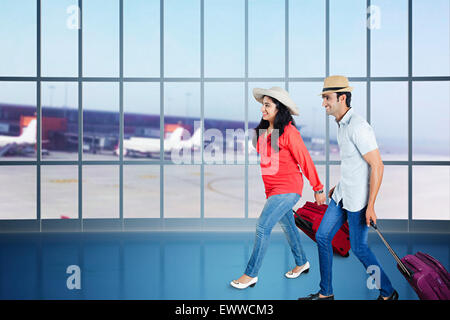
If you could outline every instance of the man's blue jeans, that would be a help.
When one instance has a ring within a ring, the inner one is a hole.
[[[279,222],[286,236],[297,265],[301,266],[307,262],[301,243],[299,231],[295,224],[292,208],[300,199],[300,195],[295,193],[281,194],[271,196],[268,198],[257,223],[255,241],[252,255],[245,270],[245,274],[251,277],[256,277],[261,266],[263,258],[268,246],[271,232],[276,223]]]
[[[322,220],[319,228],[316,234],[316,239],[318,246],[321,281],[319,293],[323,295],[328,296],[333,294],[332,283],[332,267],[333,251],[331,242],[337,232],[347,219],[349,224],[350,240],[351,249],[356,256],[362,263],[366,269],[370,266],[374,266],[380,273],[379,287],[382,296],[387,297],[391,295],[394,290],[390,281],[381,267],[374,254],[369,248],[367,243],[368,237],[368,228],[366,224],[365,208],[357,212],[351,212],[342,208],[342,201],[338,205],[332,198]],[[349,275],[341,275],[344,276],[351,276]]]

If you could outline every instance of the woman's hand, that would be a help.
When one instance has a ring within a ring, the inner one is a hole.
[[[325,193],[321,192],[323,193],[317,193],[315,192],[314,194],[315,200],[318,206],[319,205],[325,204],[326,200],[326,198]]]

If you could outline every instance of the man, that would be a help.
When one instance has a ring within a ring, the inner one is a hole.
[[[343,76],[331,76],[325,79],[322,93],[323,105],[328,115],[334,116],[338,127],[337,138],[340,151],[341,163],[341,177],[339,183],[329,191],[330,203],[316,235],[318,247],[321,280],[319,292],[298,300],[334,300],[332,285],[332,267],[333,251],[331,243],[334,236],[347,219],[349,226],[351,248],[357,258],[361,261],[365,268],[378,271],[380,281],[377,283],[380,293],[378,300],[398,300],[398,293],[394,288],[367,244],[369,226],[371,221],[376,222],[376,216],[374,208],[376,198],[382,179],[384,167],[380,155],[373,130],[366,120],[354,112],[350,106],[351,102],[351,92],[353,88],[349,86],[348,79]]]

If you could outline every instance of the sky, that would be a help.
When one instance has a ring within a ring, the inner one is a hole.
[[[205,40],[204,71],[206,77],[245,77],[245,9],[243,0],[205,0]],[[450,0],[413,0],[413,76],[450,76]],[[285,15],[284,0],[249,0],[248,76],[253,77],[285,77]],[[200,0],[164,0],[164,76],[177,78],[200,77]],[[124,0],[124,76],[129,77],[160,77],[160,0]],[[83,0],[83,75],[89,77],[119,77],[119,0]],[[289,0],[289,77],[325,77],[325,1],[311,0]],[[366,76],[366,0],[330,0],[330,73],[355,77]],[[0,53],[0,76],[34,76],[36,71],[36,0],[0,0],[0,38],[2,42]],[[371,32],[371,76],[407,76],[407,33],[408,29],[407,0],[373,0],[372,22],[375,28]],[[77,0],[42,0],[42,76],[78,76],[78,30],[67,26],[76,19],[70,8],[77,4]],[[450,155],[450,82],[416,82],[413,87],[413,138],[417,148],[429,148],[431,141],[433,146]],[[407,148],[407,82],[374,82],[371,87],[372,123],[379,139],[400,148]],[[244,83],[205,83],[205,117],[232,120],[244,120],[245,92]],[[288,90],[300,108],[300,116],[295,119],[305,129],[305,134],[321,137],[325,136],[325,117],[318,94],[321,90],[322,82],[291,83]],[[165,114],[200,117],[200,86],[198,82],[165,83]],[[124,112],[159,114],[159,82],[153,83],[127,83],[124,89]],[[119,101],[118,85],[113,83],[86,83],[83,104],[86,109],[118,111]],[[77,83],[42,83],[42,105],[77,107]],[[0,83],[0,102],[27,104],[35,104],[35,83]],[[355,87],[352,105],[359,114],[366,116],[366,83],[351,83]],[[260,113],[258,103],[252,98],[251,89],[256,86],[267,87],[285,84],[272,82],[249,82],[249,121],[259,121]],[[331,138],[335,137],[336,129],[330,126]]]

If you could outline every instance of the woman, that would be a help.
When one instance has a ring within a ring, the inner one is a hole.
[[[298,115],[298,111],[296,106],[289,96],[288,92],[278,86],[270,89],[254,88],[253,93],[255,99],[261,103],[262,118],[256,129],[256,134],[253,140],[253,144],[261,157],[260,163],[267,201],[258,220],[253,251],[244,274],[239,278],[230,283],[234,288],[243,289],[255,285],[258,280],[257,275],[267,248],[272,228],[279,222],[286,236],[297,266],[284,275],[289,278],[296,278],[302,273],[308,272],[310,266],[305,256],[300,240],[299,232],[295,224],[292,209],[301,197],[303,185],[302,173],[306,176],[314,190],[315,200],[319,205],[325,203],[326,198],[314,164],[295,125],[292,115]],[[301,173],[298,166],[300,165]]]

